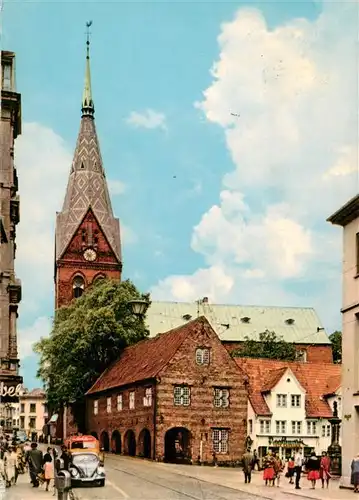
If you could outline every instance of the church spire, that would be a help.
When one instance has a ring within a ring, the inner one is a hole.
[[[92,116],[93,118],[94,112],[94,104],[92,98],[91,83],[90,60],[89,50],[90,42],[90,33],[89,29],[92,24],[92,20],[86,23],[87,32],[86,33],[87,37],[86,46],[86,56],[85,77],[83,94],[82,103],[82,116]]]

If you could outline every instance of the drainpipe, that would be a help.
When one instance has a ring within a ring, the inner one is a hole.
[[[156,423],[157,417],[157,385],[158,381],[156,378],[154,381],[154,391],[153,412],[153,460],[156,460],[156,447],[157,427]]]

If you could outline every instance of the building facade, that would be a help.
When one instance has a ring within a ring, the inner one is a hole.
[[[21,397],[18,405],[19,425],[19,429],[25,430],[30,438],[36,433],[37,438],[43,435],[43,429],[48,419],[48,412],[46,400],[46,395],[43,389],[34,389],[30,391],[25,390]]]
[[[103,448],[119,453],[148,457],[159,461],[212,463],[214,458],[220,462],[236,462],[242,458],[245,442],[247,411],[247,396],[243,374],[221,343],[208,322],[203,316],[178,328],[127,348],[116,363],[102,374],[87,394],[87,431],[100,438]]]
[[[55,247],[55,309],[68,304],[74,299],[81,296],[84,290],[96,280],[106,277],[120,280],[122,268],[120,233],[119,221],[113,214],[111,203],[95,125],[94,116],[95,111],[91,87],[89,45],[87,41],[85,80],[82,103],[80,129],[69,176],[67,188],[63,205],[61,212],[57,213],[56,222]]]
[[[301,448],[307,457],[313,449],[319,455],[328,448],[331,443],[331,425],[329,420],[333,415],[333,410],[336,405],[339,415],[341,411],[341,394],[340,390],[341,376],[341,366],[336,364],[311,363],[291,362],[261,359],[235,358],[238,365],[248,376],[248,422],[247,433],[253,448],[257,450],[260,461],[264,458],[269,451],[278,452],[281,458],[286,460],[294,454],[296,448]]]
[[[18,306],[21,299],[21,282],[15,275],[14,263],[16,252],[16,227],[20,220],[18,186],[18,178],[14,162],[15,150],[15,140],[21,133],[21,95],[16,92],[15,81],[15,53],[1,50],[1,100],[0,143],[0,381],[3,385],[1,391],[1,404],[14,401],[19,394],[19,385],[23,382],[19,374],[19,364],[17,344],[17,328]],[[14,387],[15,393],[10,395],[5,388]]]
[[[309,363],[313,362],[333,363],[332,346],[327,334],[318,316],[313,308],[284,307],[250,306],[211,304],[206,296],[202,299],[194,303],[153,301],[146,314],[146,319],[151,337],[182,325],[199,315],[204,315],[208,320],[227,349],[231,352],[236,349],[240,349],[247,336],[254,340],[259,339],[259,333],[267,331],[274,332],[288,342],[294,342],[298,355],[298,360]]]
[[[343,421],[342,426],[342,481],[344,486],[349,486],[351,475],[350,465],[352,460],[358,453],[359,433],[359,195],[357,195],[330,217],[327,221],[343,227],[343,247],[342,282],[343,289],[342,294],[342,364],[343,368],[342,377]]]

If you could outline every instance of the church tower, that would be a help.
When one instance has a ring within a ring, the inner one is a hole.
[[[83,90],[81,123],[67,186],[66,194],[61,212],[57,213],[56,222],[55,245],[55,305],[56,309],[81,296],[85,289],[98,279],[106,277],[120,280],[122,268],[121,247],[119,220],[115,218],[113,213],[95,125],[94,116],[95,111],[91,87],[89,40],[89,35],[87,41],[84,90]]]

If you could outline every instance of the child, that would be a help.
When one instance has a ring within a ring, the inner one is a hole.
[[[47,452],[44,456],[44,474],[46,486],[46,491],[50,491],[49,490],[50,481],[54,479],[54,472],[53,461],[51,455],[51,448],[47,448]]]

